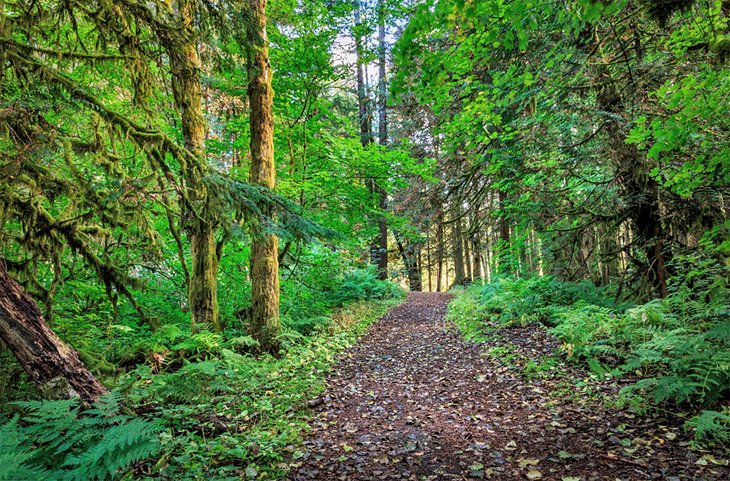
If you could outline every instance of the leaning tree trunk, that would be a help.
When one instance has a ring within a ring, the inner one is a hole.
[[[250,177],[252,182],[270,189],[275,187],[276,177],[273,135],[274,124],[272,106],[273,102],[272,73],[269,61],[266,25],[266,0],[249,0],[250,19],[247,24],[247,39],[249,44],[248,67],[249,82],[248,87],[248,96],[250,105],[251,157]],[[261,349],[276,354],[279,349],[278,336],[281,330],[279,313],[278,238],[274,235],[262,232],[259,225],[255,230],[251,256],[251,276],[252,284],[251,307],[251,335],[260,342]],[[262,204],[258,207],[265,213],[269,213],[266,205]]]
[[[64,398],[79,397],[87,402],[94,402],[107,392],[93,374],[87,370],[76,351],[61,341],[57,336],[46,324],[37,303],[31,298],[15,280],[8,275],[2,262],[0,262],[0,337],[15,356],[22,366],[39,388],[44,397],[53,398]]]

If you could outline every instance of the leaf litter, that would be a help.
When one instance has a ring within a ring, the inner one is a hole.
[[[532,325],[500,330],[481,343],[464,340],[456,327],[444,318],[451,295],[443,293],[410,293],[406,302],[394,308],[369,330],[361,342],[347,351],[328,378],[326,393],[310,404],[316,413],[303,455],[290,463],[292,481],[333,480],[516,480],[535,479],[568,481],[663,480],[727,481],[730,477],[730,469],[725,462],[728,453],[689,450],[689,440],[679,420],[641,416],[606,406],[606,401],[614,398],[619,387],[616,380],[596,379],[576,367],[559,364],[534,376],[526,376],[524,366],[536,365],[556,351],[558,345],[540,326]],[[510,351],[508,360],[488,353]]]

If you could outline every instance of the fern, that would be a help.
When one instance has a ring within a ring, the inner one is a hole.
[[[21,423],[16,417],[0,425],[0,463],[3,467],[0,479],[16,480],[45,478],[69,481],[99,480],[110,479],[134,463],[154,455],[159,449],[159,434],[162,430],[158,424],[141,418],[127,416],[120,412],[121,396],[113,392],[84,411],[77,400],[24,402],[15,404],[25,412]]]
[[[716,406],[730,395],[730,291],[726,280],[730,278],[730,268],[710,259],[688,257],[678,258],[684,272],[683,276],[673,278],[669,297],[634,306],[618,303],[606,295],[606,291],[585,283],[562,282],[551,277],[521,279],[499,278],[485,286],[472,286],[450,304],[449,313],[468,337],[480,339],[488,325],[506,326],[538,321],[552,328],[551,332],[563,342],[562,349],[570,360],[586,363],[595,373],[620,375],[629,371],[640,377],[639,381],[621,390],[621,400],[639,410],[645,410],[651,406],[678,405],[695,410]],[[713,423],[706,432],[717,431],[723,424],[727,429],[727,419],[717,414],[707,414],[696,422]],[[697,437],[703,438],[703,428],[697,428]]]
[[[0,426],[0,467],[0,481],[33,481],[46,478],[48,474],[47,470],[41,466],[33,465],[31,461],[34,456],[34,452],[21,428],[18,423],[18,417],[16,416]]]
[[[690,420],[684,425],[688,429],[692,429],[695,433],[695,438],[702,443],[709,444],[714,444],[722,446],[726,446],[730,444],[730,407],[725,406],[721,411],[704,411]]]

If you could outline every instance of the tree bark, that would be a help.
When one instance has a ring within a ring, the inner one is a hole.
[[[478,232],[472,236],[471,241],[472,252],[473,260],[473,279],[475,282],[478,278],[481,281],[483,281],[485,275],[484,268],[484,264],[481,252],[481,238]]]
[[[385,20],[384,1],[380,0],[378,7],[379,22],[378,31],[378,64],[379,68],[378,83],[378,128],[379,144],[385,148],[388,144],[387,111],[386,68]],[[379,256],[377,262],[379,278],[386,281],[388,277],[388,266],[387,225],[385,217],[381,215],[378,219],[378,224],[379,234],[377,240]],[[382,213],[386,210],[387,193],[384,188],[376,182],[373,183],[379,197],[379,208]]]
[[[444,221],[442,208],[438,205],[437,209],[436,220],[437,225],[436,240],[436,253],[435,251],[437,267],[436,292],[442,292],[442,282],[444,266],[445,245],[444,236]]]
[[[179,43],[169,42],[168,51],[172,76],[172,90],[176,108],[180,111],[183,139],[185,147],[192,155],[194,161],[183,162],[182,171],[189,205],[183,204],[183,214],[191,248],[192,269],[188,293],[193,330],[198,325],[209,325],[216,330],[222,330],[217,295],[218,258],[216,253],[215,230],[217,223],[204,180],[208,170],[205,147],[206,126],[202,105],[201,71],[195,23],[195,2],[183,0],[179,2],[179,13],[182,29]]]
[[[455,277],[452,285],[459,285],[463,284],[465,278],[464,265],[463,239],[461,219],[460,216],[460,210],[458,207],[453,210],[456,218],[453,224],[452,243],[454,266],[454,273]]]
[[[404,245],[400,238],[396,234],[396,242],[406,268],[409,284],[409,289],[413,292],[422,292],[422,283],[421,274],[418,261],[418,256],[419,248],[418,244],[412,242],[408,242]]]
[[[432,260],[431,237],[430,227],[427,233],[427,245],[426,249],[427,259],[427,265],[428,287],[428,291],[433,293],[432,274]]]
[[[248,97],[250,105],[251,157],[250,178],[252,182],[270,189],[275,188],[276,178],[273,135],[274,126],[272,106],[273,102],[272,73],[269,62],[266,9],[267,0],[249,0],[249,9],[250,17],[247,23],[248,57]],[[251,257],[251,278],[252,284],[251,307],[251,334],[260,344],[262,350],[276,354],[279,350],[280,319],[279,314],[278,237],[264,232],[261,225],[257,224],[254,229]],[[266,214],[268,207],[262,204],[258,207]]]
[[[499,273],[508,273],[512,271],[512,260],[509,252],[510,248],[510,228],[505,209],[506,203],[506,193],[501,190],[498,193],[498,204],[500,213],[499,222],[499,234],[498,251]]]
[[[471,256],[471,247],[470,243],[468,230],[464,232],[463,239],[464,265],[465,263],[465,282],[472,282],[474,278],[473,271],[473,266]]]
[[[52,398],[64,398],[79,397],[86,402],[94,402],[107,392],[93,374],[87,370],[76,351],[61,341],[47,325],[37,304],[14,279],[7,274],[4,263],[0,260],[0,337],[14,355],[45,397]]]
[[[608,73],[604,73],[603,82],[597,92],[597,107],[602,111],[616,114],[606,121],[606,131],[608,135],[611,153],[616,165],[616,177],[636,234],[635,238],[647,259],[647,277],[661,297],[666,297],[668,293],[667,280],[669,276],[667,265],[671,258],[671,253],[665,246],[666,237],[662,223],[660,210],[659,187],[656,181],[648,174],[650,170],[635,144],[626,144],[627,126],[619,120],[625,108],[624,101],[616,88],[615,83]]]

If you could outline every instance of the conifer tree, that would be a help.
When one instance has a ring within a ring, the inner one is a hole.
[[[272,106],[273,100],[272,71],[269,63],[266,8],[267,0],[248,0],[248,11],[249,17],[246,25],[248,45],[248,95],[250,106],[251,156],[250,181],[270,189],[275,188],[276,178],[273,136],[274,124]],[[279,347],[277,337],[280,331],[279,307],[278,248],[278,237],[266,231],[266,226],[260,224],[255,227],[251,256],[251,276],[252,286],[251,309],[251,333],[259,342],[263,350],[276,354]],[[266,212],[266,205],[260,208]]]

